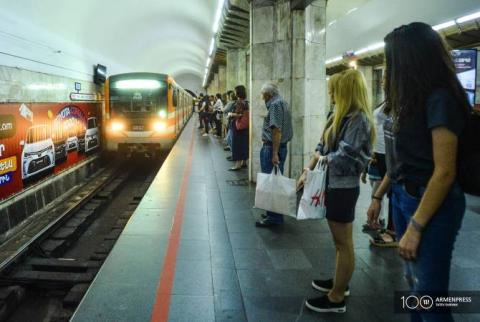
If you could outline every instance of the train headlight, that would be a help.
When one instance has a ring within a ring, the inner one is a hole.
[[[118,121],[115,121],[111,123],[111,129],[114,131],[122,131],[124,128],[125,127],[123,123]]]
[[[167,112],[164,110],[160,110],[158,113],[159,117],[162,119],[166,119],[167,117]]]
[[[164,131],[166,128],[166,124],[163,122],[155,122],[153,125],[155,131],[160,132],[160,131]]]

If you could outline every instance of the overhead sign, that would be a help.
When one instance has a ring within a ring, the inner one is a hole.
[[[456,70],[458,79],[459,79],[468,96],[468,99],[471,106],[474,106],[475,102],[476,77],[477,69],[477,49],[461,49],[459,50],[453,50],[452,54]]]
[[[86,93],[76,93],[72,92],[71,94],[70,92],[70,99],[73,101],[96,101],[97,99],[96,94]]]

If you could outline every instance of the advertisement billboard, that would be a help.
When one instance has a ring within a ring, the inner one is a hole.
[[[453,50],[452,53],[453,58],[458,77],[468,96],[468,99],[472,107],[475,105],[476,78],[477,70],[477,49],[461,49],[457,50]]]
[[[101,105],[97,103],[77,103],[73,104],[59,103],[6,103],[0,105],[0,200],[20,191],[46,177],[64,170],[87,158],[90,152],[96,151],[100,146],[100,128]]]

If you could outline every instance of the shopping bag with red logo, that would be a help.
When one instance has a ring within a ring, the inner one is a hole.
[[[304,185],[304,191],[298,207],[297,220],[314,219],[323,219],[326,215],[326,208],[325,203],[326,191],[327,165],[322,165],[319,162],[313,170],[307,170],[306,177],[306,181]]]
[[[278,166],[275,166],[271,174],[259,173],[257,175],[257,181],[255,197],[255,208],[263,209],[269,211],[289,216],[296,217],[297,204],[296,185],[296,180],[283,176]]]

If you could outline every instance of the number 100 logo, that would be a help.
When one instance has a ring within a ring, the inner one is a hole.
[[[417,310],[419,309],[428,310],[432,308],[434,303],[432,297],[425,295],[421,297],[415,296],[416,295],[411,295],[407,297],[403,296],[401,297],[402,303],[402,309]]]

